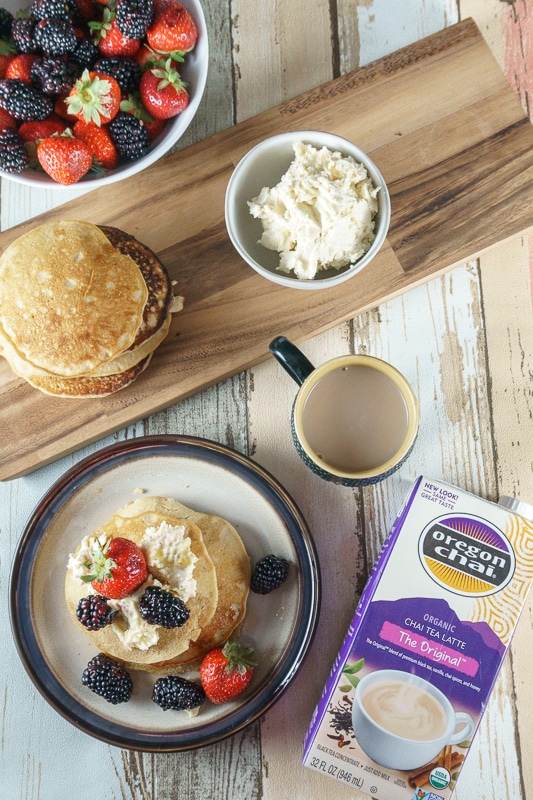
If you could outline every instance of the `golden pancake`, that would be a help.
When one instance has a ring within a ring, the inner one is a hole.
[[[188,649],[174,659],[151,664],[153,671],[181,672],[188,669],[212,648],[226,641],[242,621],[246,612],[246,603],[249,591],[251,571],[250,560],[240,536],[232,525],[221,517],[194,511],[173,499],[154,496],[138,498],[118,513],[122,515],[138,514],[140,509],[149,509],[169,517],[193,521],[200,528],[204,542],[215,566],[218,592],[218,603],[211,621],[204,626],[198,639],[191,643]]]
[[[69,377],[87,374],[103,363],[109,361],[132,345],[142,324],[148,291],[141,272],[133,259],[116,249],[97,226],[82,221],[55,221],[33,228],[10,244],[0,258],[0,322],[2,334],[22,357],[36,366],[61,377]]]
[[[36,386],[39,379],[46,378],[57,378],[58,380],[73,381],[82,377],[94,377],[116,375],[130,369],[149,355],[158,347],[167,335],[172,320],[172,316],[169,312],[166,318],[156,332],[150,337],[137,346],[129,349],[95,368],[84,376],[67,377],[54,375],[46,370],[37,367],[21,357],[8,341],[2,337],[0,327],[0,354],[4,356],[14,371],[29,382]],[[47,385],[44,380],[42,385]]]
[[[45,394],[59,397],[76,399],[103,397],[116,392],[130,385],[146,368],[153,355],[149,354],[146,358],[127,370],[115,374],[99,376],[81,376],[69,378],[47,375],[41,375],[23,376],[27,382]]]
[[[128,517],[115,514],[110,521],[92,535],[98,537],[103,534],[108,538],[119,536],[135,541],[145,551],[148,546],[146,536],[148,529],[158,530],[161,526],[170,526],[165,535],[177,540],[184,532],[190,541],[190,549],[197,559],[194,565],[193,577],[196,584],[196,593],[192,596],[184,595],[183,599],[189,611],[189,619],[182,627],[170,629],[148,625],[148,636],[157,627],[158,641],[143,649],[136,646],[127,646],[119,637],[119,633],[128,631],[127,613],[121,601],[116,601],[121,610],[113,623],[97,631],[86,631],[97,649],[137,669],[143,669],[153,661],[173,659],[190,646],[191,641],[195,641],[214,614],[218,600],[215,568],[204,544],[200,530],[193,522],[174,518],[147,510],[137,515]],[[65,592],[68,609],[76,624],[83,630],[76,618],[76,610],[79,600],[89,593],[87,584],[82,582],[71,569],[67,569]],[[151,560],[148,555],[147,560],[151,577],[148,582],[158,579],[165,587],[169,578],[167,564],[156,566],[157,558]],[[186,589],[185,585],[173,587],[178,595]]]
[[[141,272],[147,288],[148,295],[143,312],[143,319],[132,346],[136,348],[151,337],[159,330],[169,315],[173,299],[171,282],[166,269],[162,263],[152,250],[132,236],[116,228],[108,226],[98,226],[107,237],[111,243],[120,253],[133,259]]]

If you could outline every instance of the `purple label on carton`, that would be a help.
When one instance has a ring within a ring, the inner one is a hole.
[[[304,765],[325,773],[380,800],[449,799],[490,694],[533,579],[533,524],[505,509],[443,483],[420,477],[397,517],[367,583],[349,629],[311,721],[304,747]]]

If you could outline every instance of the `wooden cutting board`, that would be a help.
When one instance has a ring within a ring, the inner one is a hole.
[[[148,371],[130,387],[107,398],[82,401],[47,397],[14,376],[4,359],[0,361],[0,480],[22,475],[267,358],[269,341],[281,333],[299,342],[474,257],[533,224],[533,129],[473,20],[466,20],[367,66],[317,88],[186,149],[166,157],[138,176],[94,191],[1,234],[0,249],[30,227],[52,219],[76,218],[119,227],[138,237],[158,253],[186,299],[185,310],[175,317],[169,336],[156,353]],[[346,283],[320,292],[286,289],[258,277],[236,254],[225,232],[224,194],[233,167],[249,148],[270,134],[297,129],[322,129],[345,136],[367,151],[383,173],[391,192],[392,220],[388,239],[372,265]]]

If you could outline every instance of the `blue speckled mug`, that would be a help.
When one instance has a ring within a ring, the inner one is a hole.
[[[417,399],[409,383],[397,369],[381,359],[365,355],[347,355],[332,359],[316,368],[298,348],[283,335],[271,341],[269,350],[300,387],[292,407],[291,426],[293,440],[298,453],[306,465],[318,476],[328,481],[352,487],[369,485],[381,481],[396,471],[410,455],[417,436],[419,423],[419,408]]]

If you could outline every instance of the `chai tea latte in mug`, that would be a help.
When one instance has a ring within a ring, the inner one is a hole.
[[[322,479],[347,486],[364,486],[381,481],[399,469],[411,452],[417,437],[419,422],[419,408],[417,399],[408,381],[396,368],[379,358],[363,354],[339,356],[315,367],[299,349],[283,335],[270,342],[270,351],[299,386],[291,414],[291,433],[297,452],[307,466]]]
[[[334,468],[346,472],[360,472],[374,469],[388,462],[401,448],[407,434],[409,418],[406,400],[395,382],[384,373],[364,364],[342,364],[335,369],[325,373],[312,387],[306,397],[302,410],[301,423],[303,432],[311,449],[325,462]]]

